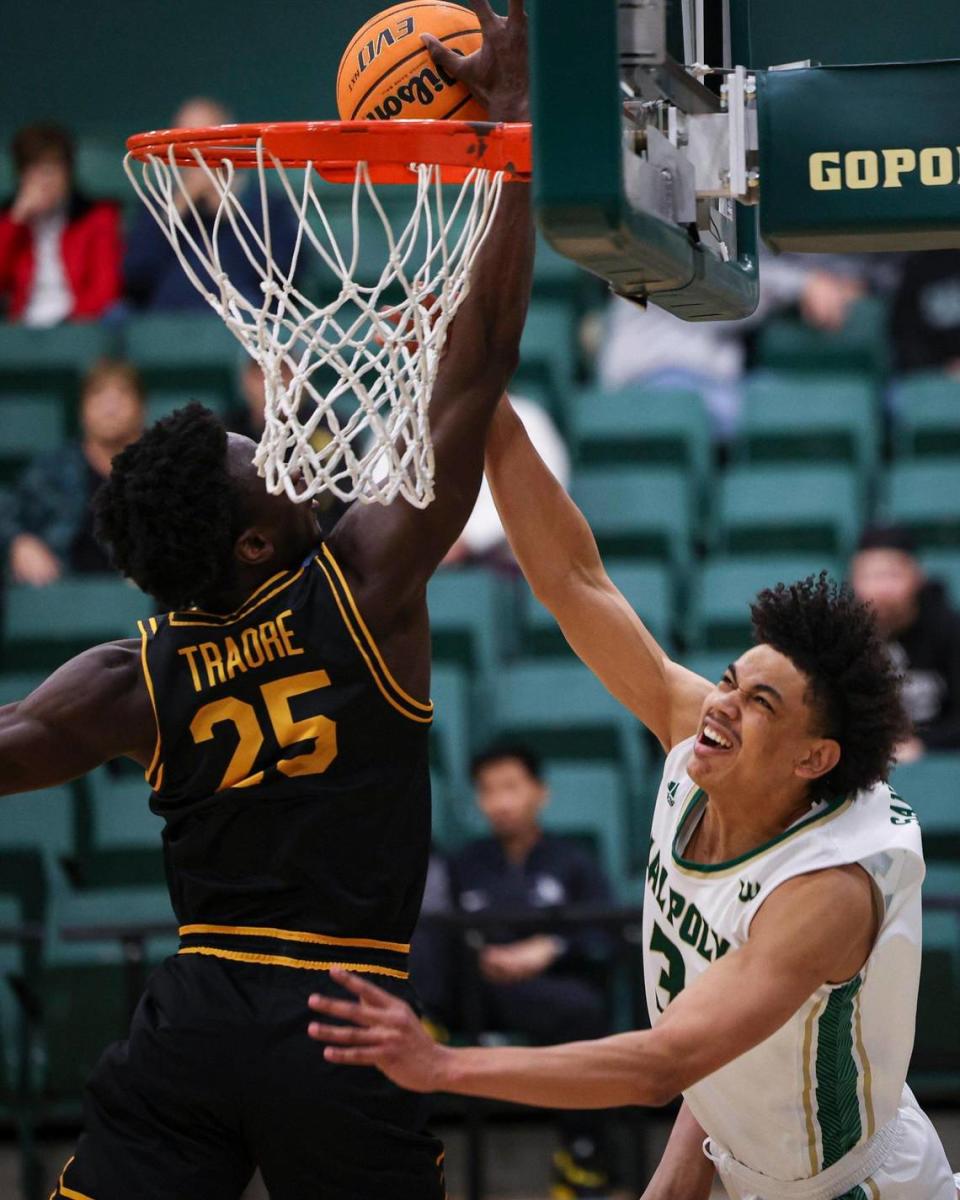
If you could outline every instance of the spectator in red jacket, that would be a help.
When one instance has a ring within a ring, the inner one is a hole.
[[[121,296],[122,245],[119,208],[111,202],[90,200],[75,189],[73,178],[73,145],[68,132],[53,124],[33,124],[19,129],[12,142],[12,154],[17,175],[17,190],[11,205],[0,212],[0,302],[8,319],[36,327],[51,327],[65,320],[99,319]]]

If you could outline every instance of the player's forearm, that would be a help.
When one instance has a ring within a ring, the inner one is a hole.
[[[572,573],[599,575],[603,569],[595,538],[583,515],[543,462],[506,396],[497,409],[487,440],[486,473],[507,536],[517,560],[533,590],[547,606],[553,608],[555,599],[561,595]]]
[[[599,1040],[533,1048],[510,1047],[446,1049],[437,1090],[530,1105],[561,1109],[594,1109],[638,1105],[661,1106],[675,1096],[670,1063],[658,1050],[655,1037],[649,1031],[617,1035]]]

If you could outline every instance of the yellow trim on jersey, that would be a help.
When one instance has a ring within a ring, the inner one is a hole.
[[[221,615],[205,613],[200,610],[192,610],[186,614],[170,613],[168,620],[172,627],[192,627],[196,626],[220,628],[228,626],[246,618],[257,608],[264,604],[280,592],[294,583],[304,574],[303,566],[298,571],[263,596],[259,594],[289,572],[279,572],[257,588],[234,613]],[[211,619],[194,619],[194,617],[206,617]]]
[[[813,1060],[815,1052],[813,1046],[813,1029],[827,1002],[822,999],[813,1004],[805,1022],[802,1049],[803,1075],[803,1088],[802,1099],[808,1143],[809,1166],[811,1175],[817,1174],[820,1170],[817,1142],[817,1130],[814,1112],[814,1077]]]
[[[399,697],[414,708],[432,715],[434,705],[430,702],[424,703],[413,698],[399,685],[386,664],[373,637],[365,623],[345,578],[329,548],[325,544],[322,549],[338,579],[356,620],[357,624],[381,669],[386,680]]]
[[[69,1166],[74,1162],[75,1156],[71,1156],[65,1165],[59,1176],[58,1185],[59,1194],[67,1200],[93,1200],[93,1198],[72,1188],[67,1187],[64,1183],[64,1175]]]
[[[880,1200],[880,1193],[879,1188],[874,1179],[871,1177],[864,1181],[863,1185],[869,1190],[871,1200]]]
[[[182,947],[177,954],[196,954],[253,964],[274,965],[305,970],[328,971],[334,968],[344,969],[355,973],[378,974],[404,980],[409,979],[409,972],[373,964],[345,962],[302,960],[285,956],[257,954],[237,951],[225,950],[213,947]]]
[[[179,927],[180,937],[203,934],[263,937],[313,944],[389,951],[405,955],[411,949],[409,944],[373,939],[356,939],[344,938],[304,931],[293,931],[266,927],[228,926],[209,924],[192,924]]]
[[[364,642],[352,623],[336,585],[325,563],[318,556],[315,561],[325,576],[336,604],[340,612],[344,625],[361,654],[378,689],[390,705],[404,716],[417,723],[431,724],[433,719],[433,706],[423,706],[414,701],[427,715],[411,711],[395,698],[378,672],[365,646]],[[376,647],[371,643],[371,649],[376,653]],[[350,599],[349,590],[346,596]]]
[[[855,996],[853,1029],[856,1048],[860,1063],[863,1092],[864,1108],[866,1119],[865,1137],[869,1139],[875,1133],[876,1125],[872,1094],[872,1075],[870,1063],[865,1050],[862,1034],[861,1001],[863,987],[861,987]]]
[[[161,746],[161,737],[159,720],[154,687],[147,660],[147,644],[149,636],[146,625],[142,621],[138,621],[141,637],[141,664],[154,718],[156,730],[156,737],[154,753],[145,775],[146,782],[156,791],[159,786],[157,781],[162,775],[162,766],[160,762]],[[159,764],[160,770],[159,775],[155,775]]]

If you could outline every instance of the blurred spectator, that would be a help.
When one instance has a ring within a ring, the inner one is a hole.
[[[447,1040],[449,1036],[448,1027],[453,1021],[455,1008],[454,991],[460,956],[459,939],[448,925],[420,920],[411,941],[410,962],[411,978],[421,1000],[428,1026],[436,1038]],[[420,914],[421,919],[449,913],[453,907],[449,866],[446,857],[432,845]]]
[[[459,538],[447,554],[444,563],[449,566],[455,565],[513,563],[513,557],[488,484],[484,477],[475,507]],[[570,480],[570,457],[562,437],[548,413],[538,404],[526,398],[511,396],[511,401],[533,444],[548,467],[564,488],[568,488]]]
[[[871,282],[866,256],[761,254],[760,299],[756,313],[741,321],[687,322],[652,304],[645,308],[617,296],[612,300],[598,350],[597,365],[598,380],[603,387],[612,391],[637,382],[655,388],[690,388],[704,397],[715,437],[723,442],[734,434],[740,409],[740,382],[747,364],[746,340],[773,312],[794,306],[807,324],[828,332],[842,328],[852,303],[866,293]]]
[[[14,581],[40,587],[56,581],[66,571],[85,574],[111,572],[109,559],[94,538],[90,500],[109,474],[112,458],[142,433],[145,406],[142,384],[135,368],[124,362],[103,359],[89,371],[82,386],[79,418],[81,439],[43,454],[28,467],[16,485],[8,515],[5,541],[9,540],[9,567]]]
[[[960,375],[960,249],[910,254],[905,259],[899,284],[894,293],[890,322],[890,330],[894,348],[894,368],[901,372],[925,369],[939,369]]]
[[[128,299],[138,308],[152,312],[209,309],[207,301],[193,286],[161,229],[146,209],[141,209],[129,235],[124,268],[125,288]],[[237,238],[224,222],[218,238],[221,266],[238,292],[258,308],[262,304],[261,278],[246,256]],[[296,218],[287,199],[270,191],[267,206],[273,259],[284,268],[290,263],[297,232]],[[181,169],[180,175],[186,192],[210,231],[220,204],[220,194],[202,169]],[[187,128],[228,124],[232,119],[228,111],[215,100],[197,97],[186,101],[173,118],[173,126]],[[263,236],[263,219],[259,188],[247,186],[238,193],[245,212],[259,235]],[[177,191],[177,207],[182,214],[188,210],[186,197]],[[203,279],[205,274],[197,262],[197,272]]]
[[[11,149],[17,180],[15,197],[0,213],[0,301],[9,320],[35,327],[51,327],[65,320],[97,319],[120,298],[122,245],[119,208],[110,201],[91,201],[76,189],[73,177],[74,148],[69,134],[57,125],[40,123],[22,127],[14,136]]]
[[[927,579],[917,559],[913,539],[907,530],[894,526],[868,528],[862,536],[850,570],[851,583],[857,595],[872,607],[881,631],[904,677],[903,690],[905,706],[914,727],[914,735],[899,747],[898,761],[914,761],[928,750],[960,750],[960,616],[950,606],[942,584]]]
[[[611,904],[611,887],[595,858],[573,840],[543,831],[540,815],[550,796],[536,756],[524,746],[501,746],[478,756],[471,765],[477,804],[490,825],[492,836],[468,844],[450,861],[454,900],[465,912],[529,912],[563,905]],[[517,1031],[543,1044],[602,1037],[610,1031],[605,992],[597,978],[597,966],[608,959],[612,945],[605,932],[587,927],[562,936],[546,932],[518,932],[506,915],[502,926],[486,931],[486,944],[479,954],[484,1028],[492,1030]],[[563,1146],[554,1159],[556,1194],[568,1196],[600,1196],[609,1191],[603,1142],[603,1119],[595,1113],[569,1112],[560,1117]]]

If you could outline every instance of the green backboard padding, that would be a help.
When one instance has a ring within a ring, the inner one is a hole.
[[[799,69],[760,73],[758,84],[761,180],[761,228],[765,240],[775,249],[797,251],[910,250],[960,245],[960,216],[955,195],[960,168],[956,131],[960,116],[960,60],[938,62]]]

